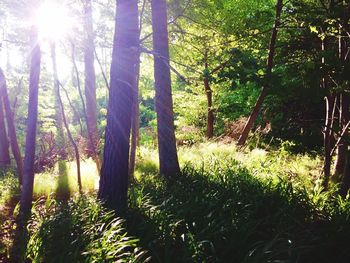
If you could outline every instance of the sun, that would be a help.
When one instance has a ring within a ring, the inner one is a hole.
[[[60,5],[54,2],[46,1],[37,9],[35,16],[35,23],[38,28],[39,36],[40,40],[45,40],[54,41],[63,38],[69,31],[71,29],[72,23],[68,10],[64,5]]]

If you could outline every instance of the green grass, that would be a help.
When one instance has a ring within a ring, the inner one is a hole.
[[[34,195],[37,199],[42,196],[47,196],[53,193],[56,193],[58,189],[61,193],[69,193],[73,194],[78,192],[77,173],[76,168],[76,164],[73,160],[73,162],[66,162],[66,172],[60,176],[59,171],[59,164],[56,165],[53,171],[49,171],[44,173],[38,174],[35,176],[34,185]],[[99,178],[95,163],[90,159],[81,162],[81,166],[82,186],[84,192],[93,192],[97,190],[98,186]]]
[[[183,170],[184,177],[170,183],[154,176],[145,176],[139,184],[130,189],[130,203],[131,209],[128,220],[128,227],[132,234],[139,237],[143,246],[150,251],[154,262],[312,262],[347,262],[350,256],[348,236],[350,235],[350,204],[348,200],[343,200],[334,195],[309,192],[306,188],[294,187],[292,183],[283,178],[263,177],[259,178],[251,173],[240,161],[232,160],[222,165],[221,160],[213,160],[206,163],[210,169],[188,167]]]
[[[34,206],[31,219],[28,225],[30,236],[26,252],[26,258],[34,262],[143,262],[147,260],[147,253],[138,246],[138,239],[129,236],[124,227],[124,221],[116,216],[112,211],[108,211],[93,197],[81,197],[74,198],[67,202],[59,202],[54,199],[39,199]]]
[[[13,172],[11,171],[0,171],[0,209],[7,203],[15,196],[18,195],[19,192],[18,179],[14,177]]]
[[[321,186],[321,175],[322,161],[320,157],[306,154],[300,155],[290,154],[283,145],[279,150],[269,151],[260,149],[246,150],[238,150],[234,145],[217,142],[206,142],[200,144],[179,148],[179,158],[183,171],[183,177],[169,182],[158,176],[158,155],[155,149],[143,147],[139,150],[136,171],[136,180],[129,190],[129,210],[124,219],[119,218],[113,213],[102,208],[101,204],[95,200],[95,194],[98,184],[98,177],[94,163],[90,160],[82,163],[83,197],[74,194],[78,192],[75,163],[67,162],[65,170],[61,165],[61,171],[66,171],[59,176],[58,165],[53,171],[36,175],[34,191],[38,200],[34,206],[32,218],[28,226],[30,237],[26,251],[28,257],[34,262],[113,262],[117,260],[121,262],[143,262],[150,256],[152,262],[243,262],[247,263],[260,262],[293,262],[306,263],[347,262],[350,257],[348,236],[350,236],[350,198],[343,199],[336,194],[337,186],[333,184],[329,192],[324,192]],[[7,200],[18,192],[13,176],[8,174],[0,178],[0,200]],[[54,198],[61,191],[69,194],[71,198],[58,201]]]

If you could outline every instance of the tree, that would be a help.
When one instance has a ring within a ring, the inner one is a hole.
[[[56,137],[56,144],[59,148],[59,154],[60,152],[59,161],[59,174],[60,176],[64,175],[67,171],[67,168],[65,160],[66,158],[65,142],[63,126],[63,109],[60,104],[60,93],[59,91],[60,87],[60,83],[58,77],[56,57],[56,47],[55,43],[51,43],[50,50],[51,48],[51,57],[53,69],[54,92],[55,100],[55,115]]]
[[[34,167],[35,151],[38,110],[38,94],[40,73],[41,57],[41,52],[40,47],[38,41],[38,35],[37,28],[33,26],[31,29],[30,37],[31,51],[30,76],[29,83],[29,92],[28,115],[26,136],[23,180],[21,191],[20,208],[20,214],[25,215],[30,212],[32,204],[33,187],[34,179]]]
[[[96,90],[96,79],[94,65],[94,34],[93,30],[92,9],[92,5],[91,0],[84,0],[84,26],[86,33],[84,44],[84,54],[85,76],[85,88],[87,127],[89,139],[89,152],[93,158],[97,166],[97,169],[100,170],[101,166],[98,152],[99,144],[99,139],[97,127],[97,113]]]
[[[2,96],[0,96],[0,168],[8,166],[10,163],[9,145],[6,128],[5,123],[4,111],[3,110]]]
[[[174,177],[180,173],[178,158],[177,154],[175,132],[173,110],[173,105],[171,89],[171,83],[169,57],[168,28],[167,30],[167,6],[165,0],[151,0],[152,14],[153,41],[154,63],[154,74],[156,95],[155,100],[157,116],[158,145],[159,153],[159,158],[160,174],[161,174],[167,177]]]
[[[267,62],[266,70],[265,85],[262,89],[261,93],[247,121],[240,137],[238,141],[238,145],[244,145],[251,129],[259,113],[262,106],[263,102],[266,97],[268,93],[269,86],[268,82],[270,81],[271,77],[275,52],[277,36],[278,29],[281,23],[280,19],[282,11],[283,4],[283,0],[277,0],[276,5],[276,16],[274,26],[272,30],[271,38],[269,48],[269,52]]]
[[[10,140],[11,147],[14,158],[16,162],[18,175],[20,184],[22,183],[23,169],[23,162],[18,142],[17,138],[17,134],[14,122],[14,115],[11,108],[7,90],[6,80],[2,70],[0,67],[0,96],[3,100],[3,102],[7,123],[8,133]]]
[[[131,118],[133,95],[133,91],[135,79],[135,67],[137,63],[139,54],[138,19],[138,7],[137,0],[116,0],[116,11],[115,28],[111,69],[108,109],[107,118],[107,125],[105,131],[104,157],[101,172],[100,185],[98,197],[105,202],[106,206],[116,209],[121,212],[125,210],[127,206],[128,174],[130,140]]]

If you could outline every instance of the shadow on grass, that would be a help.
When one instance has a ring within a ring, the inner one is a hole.
[[[69,199],[71,195],[68,176],[68,171],[67,164],[65,160],[61,160],[58,164],[59,172],[58,180],[57,181],[56,192],[55,194],[57,199],[65,202]]]
[[[350,255],[349,247],[350,225],[347,213],[331,215],[324,211],[318,211],[311,201],[306,191],[296,190],[286,182],[273,183],[269,182],[263,182],[250,175],[247,170],[241,168],[221,170],[213,167],[213,172],[209,174],[199,171],[188,169],[184,171],[185,176],[170,184],[164,181],[155,179],[147,179],[140,185],[133,186],[130,193],[130,204],[131,208],[127,220],[129,233],[140,238],[141,245],[150,251],[154,262],[309,262],[348,262]]]
[[[18,215],[16,219],[16,228],[14,236],[14,242],[11,253],[11,262],[32,262],[34,258],[29,258],[35,254],[34,249],[42,249],[48,253],[42,253],[43,257],[38,261],[43,262],[70,262],[70,255],[64,252],[66,248],[70,246],[71,241],[69,238],[71,235],[70,229],[72,228],[71,219],[71,215],[65,211],[71,194],[70,191],[68,177],[68,171],[66,161],[63,160],[59,162],[59,174],[56,187],[55,198],[59,204],[57,207],[57,211],[52,211],[52,213],[57,213],[57,224],[53,229],[45,228],[45,219],[38,216],[40,213],[44,214],[48,212],[47,209],[49,207],[50,197],[42,197],[35,201],[31,212],[27,215]],[[29,232],[31,225],[42,223],[43,221],[43,226],[37,235],[41,235],[41,239],[48,241],[51,239],[55,242],[43,242],[43,244],[36,244],[32,250],[28,254],[28,244],[32,239]],[[55,259],[51,258],[50,251],[54,251],[62,252],[61,256]],[[42,222],[33,222],[33,216],[36,220],[41,219]]]

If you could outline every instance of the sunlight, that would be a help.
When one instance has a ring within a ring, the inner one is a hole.
[[[35,16],[35,20],[39,30],[39,37],[41,41],[44,40],[54,41],[59,39],[65,36],[69,31],[72,24],[72,21],[69,15],[69,13],[66,7],[52,2],[44,2],[38,9]]]

